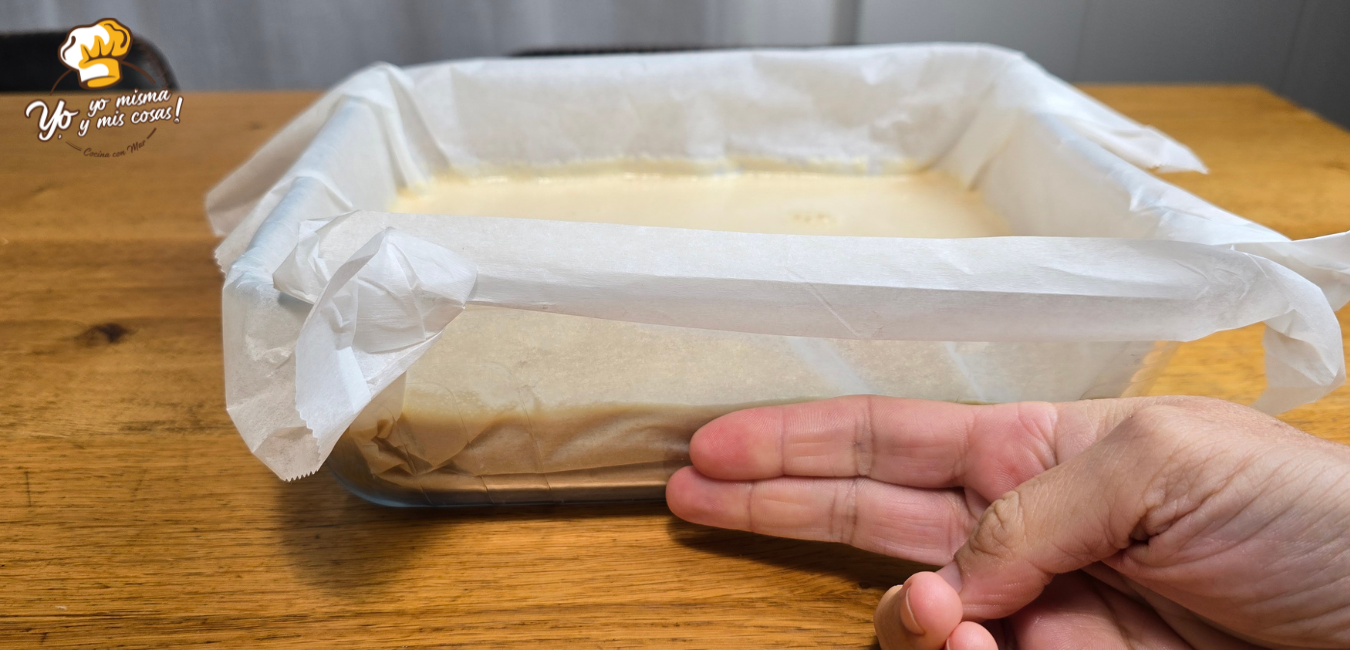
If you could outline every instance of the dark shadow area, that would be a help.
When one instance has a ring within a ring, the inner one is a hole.
[[[8,34],[0,34],[0,59],[6,62],[5,74],[0,75],[0,92],[48,93],[53,92],[84,92],[79,83],[79,77],[60,61],[58,53],[66,39],[66,32],[51,31]],[[122,60],[126,68],[122,78],[114,84],[93,92],[106,94],[126,92],[134,90],[178,89],[178,83],[163,53],[146,39],[137,35],[132,38],[130,48]]]
[[[351,494],[326,469],[314,476],[289,483],[278,483],[275,494],[283,520],[278,522],[286,549],[302,581],[357,601],[381,597],[386,592],[397,589],[401,575],[419,565],[415,559],[433,538],[474,533],[475,524],[538,520],[565,522],[601,518],[619,518],[668,513],[663,502],[615,503],[512,506],[399,508],[378,505]]]
[[[527,58],[620,55],[676,53],[708,50],[713,49],[702,46],[681,46],[677,45],[659,46],[625,45],[625,46],[589,47],[570,47],[529,49],[511,53],[510,57]]]
[[[744,532],[712,528],[694,524],[672,517],[668,525],[668,530],[672,539],[685,546],[700,552],[747,559],[791,570],[838,576],[855,584],[861,589],[877,590],[878,596],[893,585],[899,584],[915,572],[936,569],[926,565],[876,554],[838,543],[817,542],[771,537]]]
[[[566,523],[601,518],[668,516],[667,530],[672,540],[698,552],[745,559],[795,571],[837,576],[879,596],[882,592],[927,566],[867,552],[841,544],[785,539],[695,525],[670,516],[664,502],[610,503],[514,506],[400,508],[373,504],[347,491],[327,470],[318,475],[289,483],[277,483],[276,495],[282,519],[276,523],[299,580],[356,601],[377,599],[398,588],[406,572],[424,564],[416,559],[438,539],[451,535],[473,535],[478,525],[543,520]]]

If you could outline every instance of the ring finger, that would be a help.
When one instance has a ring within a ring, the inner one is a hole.
[[[806,478],[784,477],[754,481],[724,481],[707,478],[692,468],[683,468],[670,479],[667,488],[667,502],[675,515],[695,523],[790,538],[846,543],[862,549],[914,561],[938,565],[948,563],[969,534],[977,517],[961,491],[944,489],[919,489],[889,484],[866,478]]]

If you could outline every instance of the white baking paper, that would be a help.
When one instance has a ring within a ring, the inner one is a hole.
[[[1124,118],[1048,74],[1019,54],[992,46],[946,45],[459,62],[400,69],[382,64],[360,72],[328,92],[208,195],[208,215],[223,241],[216,254],[226,273],[223,310],[228,408],[249,448],[285,480],[313,473],[365,405],[401,375],[466,305],[487,305],[665,325],[820,338],[955,341],[1181,341],[1264,321],[1268,388],[1256,406],[1275,413],[1320,397],[1345,380],[1340,332],[1333,311],[1350,299],[1350,240],[1343,234],[1296,242],[1207,203],[1142,171],[1204,170],[1193,154],[1161,133]],[[400,187],[419,184],[443,169],[470,174],[508,167],[651,159],[695,161],[732,172],[743,159],[872,172],[937,167],[977,188],[1020,236],[964,240],[809,237],[443,215],[381,213]]]

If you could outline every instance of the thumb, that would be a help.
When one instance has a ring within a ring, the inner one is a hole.
[[[966,543],[955,554],[954,561],[937,572],[958,591],[967,619],[982,620],[1007,616],[1033,601],[1056,574],[1071,572],[1115,555],[1132,544],[1148,514],[1164,500],[1165,480],[1179,442],[1165,423],[1179,409],[1170,405],[1146,406],[1125,418],[1106,436],[1065,463],[1036,476],[994,501],[982,514]]]

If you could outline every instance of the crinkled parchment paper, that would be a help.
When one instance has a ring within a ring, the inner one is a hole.
[[[222,305],[228,410],[250,449],[283,479],[312,474],[371,398],[398,380],[469,304],[689,328],[847,340],[1086,342],[1185,341],[1264,321],[1268,388],[1256,406],[1273,413],[1316,399],[1345,380],[1340,331],[1333,311],[1350,299],[1350,248],[1345,233],[1298,242],[1221,210],[1143,171],[1203,171],[1198,158],[1165,135],[1124,118],[1047,73],[1018,53],[988,46],[915,45],[892,47],[459,62],[405,68],[377,65],[351,76],[306,110],[207,196],[208,216],[223,241],[216,254],[226,276]],[[953,240],[786,236],[478,217],[383,213],[399,188],[425,182],[442,170],[471,174],[498,168],[631,160],[683,160],[734,173],[738,161],[754,159],[865,173],[937,168],[976,188],[1009,222],[1017,237]]]

